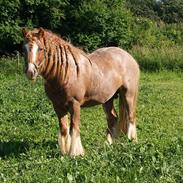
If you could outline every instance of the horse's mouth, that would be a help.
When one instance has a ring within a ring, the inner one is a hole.
[[[28,68],[26,70],[26,75],[29,80],[36,80],[37,76],[38,76],[38,72],[36,68],[33,64],[29,64]]]
[[[38,74],[36,74],[32,76],[31,76],[28,74],[26,74],[27,78],[31,81],[36,81]]]

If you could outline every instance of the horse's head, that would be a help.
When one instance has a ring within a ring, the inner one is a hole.
[[[38,75],[40,73],[45,61],[45,51],[43,39],[44,35],[44,29],[40,28],[41,29],[34,29],[33,31],[29,31],[25,28],[22,28],[22,32],[24,37],[24,42],[23,47],[25,58],[25,72],[29,80],[35,80]]]

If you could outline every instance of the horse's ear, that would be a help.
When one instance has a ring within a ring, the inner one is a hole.
[[[26,37],[28,32],[28,29],[24,27],[20,30],[22,30],[22,33],[24,37]]]
[[[41,38],[43,37],[45,32],[43,28],[41,28],[43,27],[39,28],[38,36]]]

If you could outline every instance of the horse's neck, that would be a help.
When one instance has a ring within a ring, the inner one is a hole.
[[[77,77],[78,71],[78,66],[73,55],[65,50],[65,47],[59,46],[55,46],[58,47],[54,50],[55,51],[51,50],[47,53],[46,60],[42,73],[42,75],[46,81],[54,85],[60,85],[60,87],[65,87],[69,83],[72,78]]]

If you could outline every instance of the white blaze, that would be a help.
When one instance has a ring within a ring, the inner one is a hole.
[[[35,42],[33,45],[32,52],[32,62],[35,63],[36,61],[36,55],[38,50],[38,46]]]
[[[25,48],[27,53],[28,54],[26,55],[31,54],[32,58],[32,60],[30,60],[26,61],[28,62],[27,65],[28,66],[27,69],[26,74],[29,80],[30,79],[35,79],[37,77],[38,73],[36,67],[35,69],[36,61],[37,53],[38,49],[38,45],[35,43],[33,43],[32,48],[33,49],[30,49],[30,45],[27,43],[26,45],[25,43]],[[31,57],[27,58],[29,59]]]
[[[38,45],[35,43],[34,43],[31,51],[32,55],[32,62],[35,63],[36,61],[36,56],[38,49]],[[28,54],[30,50],[28,42],[26,45],[25,43],[25,47],[27,54]]]

